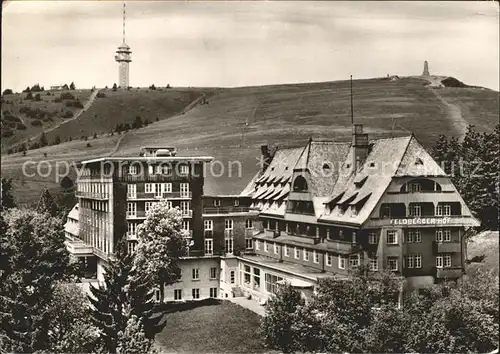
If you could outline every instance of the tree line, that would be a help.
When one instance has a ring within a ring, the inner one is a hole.
[[[176,209],[168,209],[167,203],[159,203],[149,214],[144,224],[138,229],[139,241],[135,254],[128,253],[126,242],[119,241],[115,246],[115,254],[109,259],[104,275],[104,284],[91,285],[90,294],[85,294],[78,284],[82,275],[82,265],[70,256],[65,246],[64,215],[58,213],[57,206],[47,191],[43,193],[38,204],[32,208],[22,208],[17,206],[12,195],[12,186],[8,180],[2,180],[2,193],[0,223],[0,352],[79,352],[116,353],[154,353],[153,337],[165,327],[165,307],[155,302],[154,291],[176,281],[181,276],[177,258],[186,253],[181,212]]]
[[[472,124],[468,129],[462,142],[454,137],[449,139],[444,135],[440,135],[431,153],[433,157],[444,169],[446,173],[450,175],[452,181],[471,210],[481,222],[483,229],[498,230],[499,201],[500,197],[499,178],[500,161],[499,157],[500,137],[500,125],[496,126],[493,132],[478,133]]]

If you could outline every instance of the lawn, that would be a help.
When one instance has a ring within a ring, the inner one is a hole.
[[[208,305],[184,311],[167,314],[167,324],[163,331],[156,336],[156,344],[161,348],[161,352],[208,353],[257,353],[266,351],[261,342],[258,334],[260,323],[260,316],[246,309],[227,301],[215,305]]]

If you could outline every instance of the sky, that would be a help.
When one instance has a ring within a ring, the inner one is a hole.
[[[493,1],[439,2],[357,2],[217,1],[205,2],[199,1],[167,2],[127,1],[126,43],[131,47],[130,86],[159,86],[212,86],[226,87],[340,80],[348,79],[350,74],[359,79],[393,75],[405,76],[422,74],[424,60],[429,61],[430,74],[452,76],[468,84],[484,86],[495,90],[499,90],[499,5]],[[118,81],[118,66],[114,59],[115,50],[122,41],[122,1],[8,1],[3,3],[2,34],[2,89],[12,88],[15,92],[36,83],[47,87],[74,81],[77,87],[83,88],[111,86]]]

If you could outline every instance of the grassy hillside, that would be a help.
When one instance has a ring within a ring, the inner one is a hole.
[[[469,238],[467,246],[467,259],[472,262],[468,266],[467,270],[469,274],[473,275],[479,267],[485,270],[491,270],[497,275],[499,271],[499,233],[497,232],[486,231]]]
[[[2,152],[8,147],[32,137],[36,136],[45,130],[52,128],[74,116],[81,108],[72,104],[76,101],[80,102],[82,106],[91,94],[90,90],[55,91],[50,90],[39,92],[32,92],[33,99],[27,99],[29,93],[15,93],[2,96]],[[70,94],[74,96],[74,99],[60,99],[63,94]],[[6,136],[5,130],[12,131],[13,136]],[[40,95],[40,101],[35,100],[36,93]],[[6,118],[13,115],[17,120],[13,118]],[[9,122],[16,122],[16,124],[9,124]],[[17,123],[21,124],[19,127]]]
[[[182,88],[160,89],[152,90],[144,88],[139,89],[133,88],[129,91],[113,91],[110,89],[101,89],[99,92],[105,96],[101,98],[97,97],[94,102],[88,110],[81,114],[79,118],[70,122],[51,132],[47,136],[50,142],[57,135],[66,137],[71,136],[74,138],[78,138],[82,136],[91,136],[95,133],[99,135],[107,134],[115,128],[117,124],[132,124],[137,116],[141,117],[141,120],[148,120],[153,122],[157,119],[162,120],[179,113],[192,102],[201,97],[204,92],[209,92],[211,89],[194,89]]]
[[[115,156],[135,156],[142,145],[162,145],[177,146],[180,155],[212,155],[223,164],[214,165],[213,173],[209,173],[205,186],[205,193],[239,193],[257,171],[257,165],[261,144],[295,145],[305,143],[309,137],[334,139],[339,141],[350,139],[350,121],[349,81],[235,88],[217,91],[207,98],[207,104],[196,105],[184,114],[180,114],[117,137],[99,137],[99,148],[82,146],[83,151],[75,153],[73,145],[64,144],[54,147],[48,154],[49,158],[53,153],[57,158],[75,159],[82,155],[88,158],[113,153],[120,139]],[[427,81],[416,78],[403,78],[393,81],[384,79],[354,80],[354,117],[356,122],[363,124],[372,138],[407,135],[413,132],[426,147],[431,148],[440,133],[459,136],[463,133],[463,124],[471,123],[491,131],[498,120],[498,92],[482,90],[450,88],[432,88],[427,86]],[[105,98],[97,100],[90,110],[82,115],[81,119],[91,120],[93,109],[99,108],[102,113],[91,122],[102,125],[101,132],[117,123],[118,119],[133,119],[139,114],[143,117],[153,117],[161,99],[161,92],[136,92],[142,96],[116,97],[111,93]],[[2,173],[9,175],[18,175],[24,160],[18,156],[9,155],[2,158]],[[233,165],[231,177],[227,167],[231,161],[240,161],[241,171]],[[27,153],[36,160],[43,159],[43,150]],[[220,173],[221,165],[225,167],[222,177],[213,177]],[[76,126],[71,130],[89,129]],[[466,111],[461,114],[461,107],[468,107]],[[452,101],[449,96],[457,97],[456,101]],[[106,126],[108,120],[115,120]]]

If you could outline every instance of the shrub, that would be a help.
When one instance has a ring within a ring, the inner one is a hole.
[[[13,93],[12,89],[6,89],[3,91],[3,95],[9,95],[13,94]]]
[[[25,99],[28,100],[32,100],[33,98],[33,96],[31,92],[27,92],[29,93],[27,94]]]
[[[156,88],[154,84],[153,84],[149,86],[149,89],[154,90],[156,90]]]
[[[78,99],[73,102],[73,107],[78,108],[83,108],[83,105]]]
[[[31,125],[34,126],[42,126],[42,121],[38,119],[34,119],[36,120],[31,121]]]
[[[52,101],[56,103],[61,103],[62,101],[60,97],[57,97]]]
[[[97,93],[96,97],[99,98],[104,98],[106,97],[105,93],[101,92]]]
[[[114,91],[118,90],[117,89],[117,85],[118,84],[114,83],[112,89]]]
[[[91,146],[90,142],[89,144],[88,142],[86,145],[87,148],[90,148]]]
[[[9,148],[7,152],[7,154],[12,154],[13,153],[13,149],[11,148]]]
[[[39,143],[35,142],[29,146],[29,149],[32,150],[40,148],[40,147]]]
[[[7,137],[13,136],[14,134],[15,133],[11,130],[7,129],[2,129],[2,131],[1,136],[6,138]]]
[[[41,97],[39,93],[36,94],[34,99],[36,100],[34,101],[41,101]]]
[[[28,128],[22,123],[18,123],[16,126],[17,129],[20,130],[25,130]]]
[[[73,116],[73,112],[72,112],[68,110],[69,111],[67,111],[61,116],[64,118],[72,118]]]
[[[75,100],[75,96],[69,92],[64,92],[63,94],[62,92],[60,96],[61,100]]]

